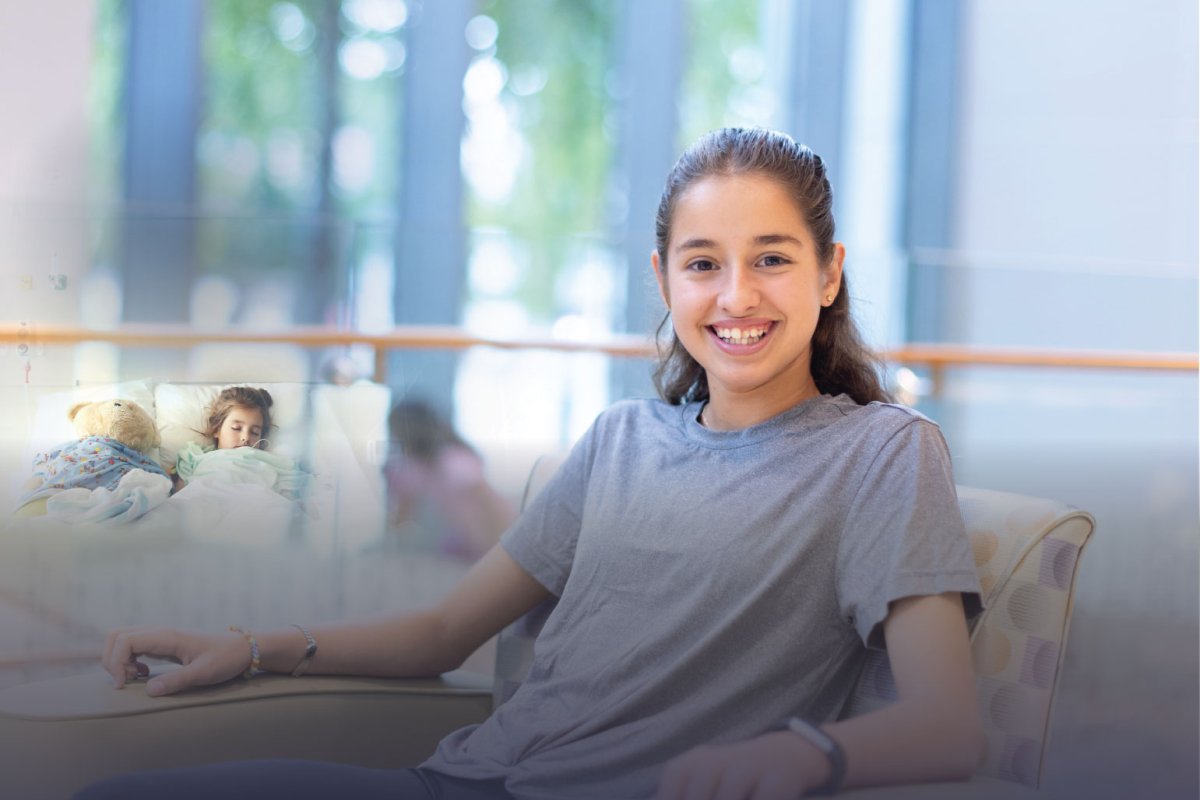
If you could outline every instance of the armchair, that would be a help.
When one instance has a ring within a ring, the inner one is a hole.
[[[499,635],[494,679],[459,671],[435,679],[399,680],[268,675],[167,698],[149,698],[139,682],[117,693],[99,673],[26,684],[0,691],[0,740],[5,742],[0,773],[0,796],[18,798],[62,798],[100,777],[146,768],[193,765],[233,759],[287,757],[395,767],[415,765],[432,752],[438,740],[457,727],[481,721],[519,685],[529,667],[533,640],[550,608],[544,604]],[[959,486],[959,498],[979,569],[986,610],[974,620],[971,633],[978,694],[988,739],[987,757],[971,782],[848,791],[846,798],[1036,798],[1062,663],[1080,552],[1095,528],[1092,516],[1058,502]],[[885,705],[896,697],[885,652],[872,650],[844,714],[849,717]],[[559,460],[545,457],[535,465],[524,495],[527,503],[558,466]]]

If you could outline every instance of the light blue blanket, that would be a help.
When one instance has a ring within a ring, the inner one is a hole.
[[[205,449],[194,443],[188,443],[179,454],[177,462],[177,473],[187,483],[200,479],[226,483],[259,485],[269,488],[290,499],[301,499],[309,487],[311,475],[300,469],[292,459],[271,452],[248,447],[219,450]]]
[[[98,525],[115,525],[136,520],[166,500],[171,487],[170,481],[164,474],[140,469],[133,469],[122,476],[116,488],[112,490],[102,487],[93,489],[71,488],[50,496],[47,502],[47,517],[74,523],[94,523]]]
[[[76,489],[91,490],[102,488],[115,493],[122,478],[132,470],[142,470],[166,478],[166,473],[152,458],[113,438],[102,436],[90,436],[65,443],[49,451],[38,454],[33,463],[33,475],[38,479],[37,486],[31,489],[20,498],[18,507],[40,498],[52,496],[66,490]]]

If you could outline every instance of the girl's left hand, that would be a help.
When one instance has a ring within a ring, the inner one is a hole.
[[[824,755],[798,735],[787,731],[778,731],[740,742],[724,745],[708,745],[695,748],[667,762],[663,770],[655,800],[792,800],[826,779],[829,767]]]

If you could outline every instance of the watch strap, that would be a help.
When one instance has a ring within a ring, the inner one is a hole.
[[[294,677],[299,677],[304,674],[317,650],[317,644],[315,639],[307,628],[299,624],[292,623],[291,626],[297,628],[304,636],[306,640],[306,648],[303,657],[290,674]]]
[[[804,796],[827,796],[836,794],[840,789],[845,776],[846,768],[845,754],[838,742],[820,728],[798,717],[792,717],[785,721],[780,727],[802,736],[824,754],[830,766],[830,774],[825,782],[806,791]]]

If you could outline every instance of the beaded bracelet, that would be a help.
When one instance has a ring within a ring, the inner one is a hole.
[[[230,631],[240,633],[247,639],[250,648],[251,656],[251,662],[243,674],[243,677],[248,680],[260,669],[261,665],[259,646],[255,637],[249,632],[240,626],[232,625],[228,627]]]

